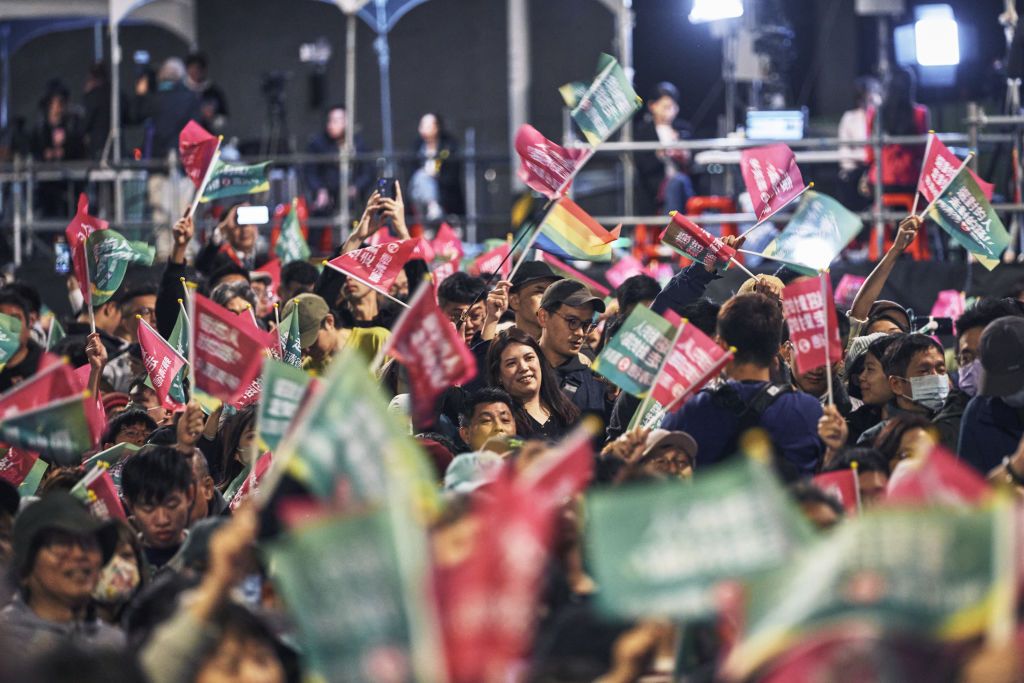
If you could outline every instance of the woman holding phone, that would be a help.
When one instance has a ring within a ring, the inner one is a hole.
[[[545,358],[537,341],[517,328],[510,328],[499,333],[492,343],[487,355],[488,385],[503,388],[514,400],[514,412],[518,434],[527,437],[534,437],[556,440],[568,432],[579,417],[579,410],[561,391],[557,375]]]

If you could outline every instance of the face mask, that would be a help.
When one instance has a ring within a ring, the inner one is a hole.
[[[960,368],[959,377],[959,387],[961,391],[972,397],[977,395],[979,377],[979,371],[980,361],[976,360]]]
[[[107,604],[120,604],[128,601],[140,582],[140,576],[136,562],[115,555],[102,570],[99,580],[93,592],[93,596],[97,601]]]
[[[1024,387],[1020,390],[1007,396],[1002,397],[1001,400],[1013,408],[1024,408]]]
[[[931,411],[936,411],[941,408],[949,392],[949,381],[946,374],[913,377],[909,379],[911,387],[911,400]]]

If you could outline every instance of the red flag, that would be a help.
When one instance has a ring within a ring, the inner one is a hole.
[[[606,287],[573,268],[556,257],[544,251],[539,251],[542,260],[550,265],[553,270],[558,274],[564,277],[574,279],[584,284],[591,289],[595,296],[606,297],[610,296],[610,290]]]
[[[812,478],[812,483],[826,493],[831,495],[837,499],[848,513],[856,513],[860,507],[859,483],[856,472],[852,469],[845,469],[818,475]]]
[[[798,372],[805,373],[827,364],[834,363],[842,358],[842,348],[830,281],[825,274],[818,278],[800,278],[783,289],[783,310],[795,353],[795,361]],[[826,333],[829,347],[825,348]]]
[[[511,272],[511,265],[509,257],[511,247],[507,242],[479,256],[469,267],[468,271],[470,275],[478,276],[496,272],[501,264],[501,277],[506,280]]]
[[[962,164],[961,160],[948,149],[933,132],[929,138],[926,155],[923,163],[917,189],[924,197],[927,202],[932,202],[952,179]],[[988,200],[992,199],[994,185],[983,180],[972,170],[968,167],[967,172],[972,176]]]
[[[688,323],[681,330],[675,345],[666,358],[651,390],[651,398],[668,410],[676,408],[718,374],[732,358],[732,353],[724,350],[710,338],[693,325]]]
[[[192,359],[197,388],[217,398],[231,403],[237,407],[239,403],[246,405],[257,397],[259,392],[258,380],[266,350],[279,343],[277,334],[256,329],[250,324],[242,324],[236,314],[215,304],[203,295],[195,294],[194,299],[195,314],[192,329]]]
[[[21,413],[57,400],[80,393],[83,389],[66,359],[49,366],[32,377],[16,385],[0,396],[0,418],[16,413]]]
[[[367,239],[367,244],[371,246],[377,246],[388,243],[400,241],[398,237],[392,235],[389,228],[385,226],[380,228]]]
[[[728,263],[736,254],[735,249],[725,244],[720,240],[690,221],[678,212],[673,212],[671,221],[661,236],[661,242],[671,247],[683,255],[695,261],[701,262],[709,266],[714,266],[718,263]]]
[[[182,406],[169,397],[169,392],[174,378],[186,364],[186,360],[155,330],[144,320],[139,319],[138,339],[141,349],[143,363],[162,405],[169,410],[176,410]]]
[[[22,483],[35,464],[39,457],[38,453],[12,446],[7,451],[0,459],[0,478],[17,487]]]
[[[435,289],[448,277],[458,271],[458,261],[447,261],[436,264],[431,271],[432,273]]]
[[[517,131],[514,145],[521,161],[518,176],[528,187],[554,200],[565,192],[583,157],[588,153],[584,150],[569,150],[545,138],[539,131],[527,124],[523,124]]]
[[[88,215],[88,199],[85,193],[80,193],[76,214],[65,230],[66,239],[72,255],[73,271],[87,305],[91,305],[91,291],[87,268],[85,246],[86,238],[95,231],[108,229],[108,223],[98,218]]]
[[[934,446],[926,457],[908,459],[901,462],[894,472],[889,482],[885,499],[887,503],[912,503],[973,505],[987,497],[991,492],[990,486],[974,469],[962,463],[953,455],[940,446]]]
[[[279,300],[278,291],[280,285],[281,273],[281,264],[279,259],[275,257],[253,271],[255,273],[265,273],[271,278],[271,284],[269,288],[268,295],[270,301],[275,302]]]
[[[425,284],[420,287],[394,326],[389,340],[390,352],[408,371],[413,405],[413,421],[415,425],[429,424],[432,419],[436,400],[447,388],[466,383],[478,374],[474,357],[455,327],[440,308],[429,286]]]
[[[180,132],[178,147],[180,160],[187,174],[198,190],[213,158],[218,144],[218,139],[193,120],[190,120]]]
[[[237,509],[248,497],[255,495],[258,491],[259,485],[271,465],[273,455],[269,451],[259,457],[252,469],[229,503],[229,509],[233,511]]]
[[[127,520],[126,515],[116,488],[110,473],[107,468],[97,464],[97,469],[87,474],[83,481],[88,498],[87,503],[90,512],[93,516],[103,520],[118,519]]]
[[[536,501],[555,507],[583,490],[593,477],[594,457],[591,436],[588,430],[582,427],[578,427],[561,442],[528,467],[522,476],[524,484],[531,487]]]
[[[441,224],[437,231],[435,238],[431,241],[430,245],[433,250],[435,259],[439,258],[449,261],[461,262],[464,256],[464,249],[461,241],[458,236],[447,222]]]
[[[785,143],[779,143],[760,147],[744,149],[741,154],[741,172],[759,221],[763,221],[780,210],[793,199],[804,191],[805,186],[793,152]]]
[[[384,294],[388,294],[398,274],[413,255],[419,243],[419,239],[408,239],[355,250],[337,257],[327,262],[327,265],[343,273]]]
[[[627,254],[617,260],[605,273],[605,278],[613,288],[618,288],[625,280],[636,275],[643,274],[650,275],[650,272],[644,268],[643,263],[631,255]]]

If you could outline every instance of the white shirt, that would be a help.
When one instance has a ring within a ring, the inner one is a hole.
[[[867,118],[865,109],[859,108],[846,111],[842,116],[838,126],[838,139],[843,140],[865,140],[869,137],[867,127]],[[866,153],[863,145],[844,145],[840,144],[839,149],[840,156],[839,167],[843,170],[854,170],[860,165],[866,162]]]

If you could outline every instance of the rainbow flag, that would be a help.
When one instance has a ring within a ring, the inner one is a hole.
[[[621,225],[608,232],[574,202],[568,198],[562,197],[543,219],[534,247],[560,258],[600,262],[611,262],[612,244],[618,239]]]

